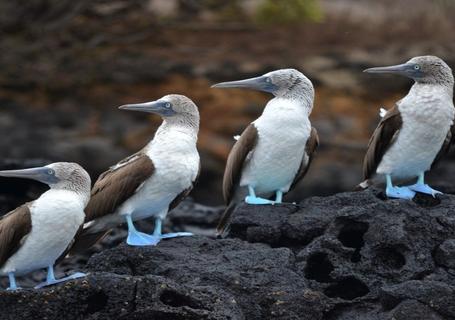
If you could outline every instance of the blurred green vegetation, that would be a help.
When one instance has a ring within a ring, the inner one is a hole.
[[[322,9],[318,0],[285,0],[281,1],[277,0],[263,0],[263,3],[260,5],[256,14],[256,19],[258,23],[265,24],[295,24],[307,21],[318,22],[323,19],[323,14]]]
[[[221,22],[241,22],[252,21],[261,25],[290,24],[297,24],[308,21],[315,22],[320,22],[323,18],[323,12],[320,4],[320,0],[257,0],[249,4],[240,0],[223,1],[215,0],[179,0],[180,9],[187,14],[198,15],[204,12],[211,12],[215,20]]]

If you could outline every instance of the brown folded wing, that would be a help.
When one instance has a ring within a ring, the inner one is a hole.
[[[445,154],[447,154],[451,146],[454,142],[455,134],[455,125],[452,125],[440,150],[436,156],[433,162],[431,167],[433,168],[442,158]]]
[[[136,191],[147,179],[151,177],[154,171],[154,166],[152,161],[146,154],[137,154],[118,164],[127,163],[117,168],[112,168],[100,175],[93,188],[91,194],[91,199],[85,210],[86,214],[85,223],[112,213],[124,202],[133,195]]]
[[[234,194],[235,189],[238,185],[240,181],[242,170],[245,160],[248,155],[253,149],[257,142],[258,137],[258,133],[256,128],[254,124],[250,124],[243,132],[239,139],[234,145],[228,157],[223,179],[223,195],[225,200],[227,204],[231,201]]]
[[[30,232],[32,227],[30,211],[29,207],[31,203],[27,203],[6,214],[0,221],[0,267],[19,249],[23,240]]]
[[[302,161],[299,170],[296,175],[290,189],[293,189],[298,182],[305,176],[311,164],[315,150],[319,145],[319,138],[316,129],[312,127],[310,135],[306,143],[304,156],[302,157]],[[308,157],[308,161],[304,161],[306,160],[305,153]]]
[[[368,148],[363,163],[363,171],[364,179],[370,179],[376,172],[376,170],[380,163],[385,153],[395,140],[396,135],[402,127],[402,118],[397,105],[395,106],[387,112],[381,120],[378,126],[375,130],[368,144]]]
[[[199,167],[198,172],[196,178],[192,181],[192,185],[188,188],[184,190],[174,198],[172,202],[169,205],[168,211],[170,211],[179,205],[181,201],[183,201],[189,194],[192,190],[195,184],[196,184],[199,177],[201,168],[201,164],[199,162]]]

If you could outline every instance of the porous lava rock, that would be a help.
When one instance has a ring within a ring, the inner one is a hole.
[[[455,196],[443,195],[436,199],[420,195],[413,201],[385,199],[380,190],[372,189],[361,192],[342,193],[327,197],[312,197],[296,205],[256,206],[241,204],[234,214],[228,238],[221,239],[199,236],[165,240],[155,247],[130,247],[124,244],[103,251],[92,256],[85,266],[88,277],[38,291],[29,289],[16,292],[0,292],[0,319],[249,319],[307,319],[316,320],[455,319],[455,274],[453,258],[455,235]]]

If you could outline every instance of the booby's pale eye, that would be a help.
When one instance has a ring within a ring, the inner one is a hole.
[[[48,169],[48,174],[50,175],[54,175],[55,173],[56,172],[52,169]]]
[[[420,65],[416,65],[418,64],[414,65],[414,69],[416,70],[420,70]]]
[[[171,109],[171,103],[170,102],[166,102],[165,105],[165,107],[169,109],[170,107]]]
[[[271,78],[270,77],[266,77],[265,80],[267,83],[271,83]]]

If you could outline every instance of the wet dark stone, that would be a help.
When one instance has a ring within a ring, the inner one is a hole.
[[[437,264],[441,265],[448,268],[455,268],[455,239],[448,239],[443,242],[436,250],[435,259]]]
[[[455,232],[455,196],[443,195],[437,205],[425,206],[413,201],[382,199],[377,196],[381,191],[373,189],[361,192],[343,193],[328,197],[316,197],[305,200],[298,205],[262,206],[240,205],[233,216],[231,232],[226,239],[200,236],[164,240],[157,247],[129,247],[119,240],[110,245],[121,244],[93,255],[84,267],[89,276],[72,282],[38,291],[0,292],[0,319],[207,319],[301,319],[322,320],[455,319],[455,273],[453,259]],[[203,209],[188,202],[175,217],[173,221],[190,221],[192,216],[183,210],[199,210],[195,220],[203,221]],[[213,226],[213,216],[210,216],[205,225]],[[219,215],[218,211],[207,210],[211,215]],[[171,223],[167,228],[175,228]]]

